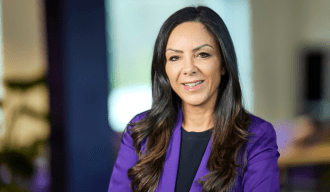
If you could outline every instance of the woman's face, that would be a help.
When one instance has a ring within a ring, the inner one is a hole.
[[[165,69],[172,88],[182,100],[183,105],[204,106],[210,104],[214,106],[217,96],[218,89],[221,79],[221,75],[225,74],[225,70],[221,63],[221,55],[219,47],[213,36],[209,33],[203,24],[195,22],[185,22],[174,28],[169,37],[166,49],[166,64]]]

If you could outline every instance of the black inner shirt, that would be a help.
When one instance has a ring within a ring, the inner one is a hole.
[[[181,126],[181,141],[179,161],[175,190],[177,192],[189,192],[190,189],[202,159],[210,138],[212,133],[212,129],[202,132],[188,132]]]

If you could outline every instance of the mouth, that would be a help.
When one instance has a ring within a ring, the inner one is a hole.
[[[199,85],[205,81],[203,80],[199,80],[201,81],[197,81],[193,83],[181,83],[185,86],[189,86],[191,88],[196,86]]]

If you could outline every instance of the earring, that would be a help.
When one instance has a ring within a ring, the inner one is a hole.
[[[221,75],[225,75],[226,71],[224,69],[221,71]]]

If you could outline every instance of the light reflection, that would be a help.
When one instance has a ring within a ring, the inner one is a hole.
[[[151,85],[136,85],[128,86],[121,88],[116,88],[112,90],[109,96],[108,101],[108,108],[109,114],[108,118],[110,126],[114,131],[120,132],[124,130],[128,122],[137,114],[146,110],[150,109],[152,101]]]

